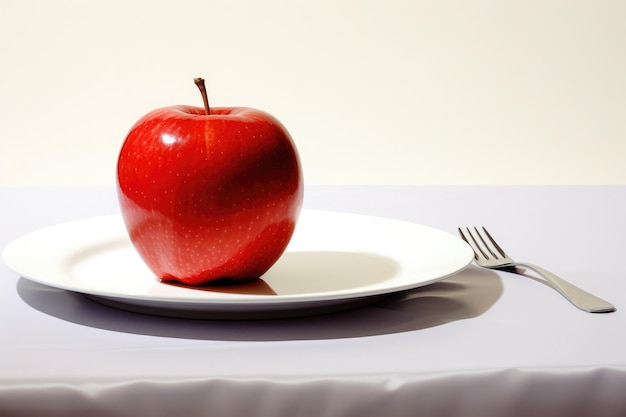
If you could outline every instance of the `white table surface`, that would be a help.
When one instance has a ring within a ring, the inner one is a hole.
[[[512,416],[553,415],[626,416],[626,266],[622,253],[626,248],[626,186],[512,187],[307,186],[304,207],[390,217],[428,225],[453,234],[461,225],[485,225],[513,257],[540,264],[579,286],[616,304],[618,312],[607,314],[589,314],[576,309],[552,289],[532,278],[471,267],[447,280],[355,310],[314,317],[260,321],[216,321],[167,318],[128,312],[100,305],[80,295],[32,283],[0,264],[0,416],[169,416],[282,416],[405,416]],[[31,230],[71,220],[118,212],[113,188],[0,188],[0,247]]]

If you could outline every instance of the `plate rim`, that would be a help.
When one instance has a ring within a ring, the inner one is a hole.
[[[80,224],[88,224],[109,221],[123,222],[120,212],[113,214],[88,217],[69,221],[48,226],[29,232],[15,239],[4,248],[2,258],[7,266],[22,277],[36,283],[55,288],[95,297],[113,298],[117,300],[144,304],[149,303],[161,304],[166,309],[168,304],[189,305],[207,307],[229,307],[257,305],[267,307],[289,305],[305,307],[313,303],[332,303],[353,301],[360,298],[377,297],[383,295],[389,295],[417,288],[431,284],[457,274],[465,269],[472,263],[473,253],[468,245],[460,239],[456,242],[467,247],[466,256],[463,262],[459,259],[458,266],[452,271],[446,274],[435,276],[430,279],[416,282],[408,282],[402,285],[358,291],[358,287],[345,291],[316,292],[312,293],[280,295],[269,295],[237,294],[237,297],[211,298],[184,298],[164,296],[155,297],[149,294],[131,294],[85,288],[81,288],[44,278],[31,276],[23,273],[23,269],[15,266],[12,257],[19,246],[41,234],[49,233]],[[425,225],[398,219],[364,214],[336,211],[309,209],[303,209],[302,212],[311,215],[317,213],[334,216],[343,216],[364,221],[373,221],[407,226],[447,235],[453,239],[453,234]],[[158,279],[155,275],[155,283],[159,284]]]

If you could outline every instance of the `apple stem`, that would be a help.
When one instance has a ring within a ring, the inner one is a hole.
[[[211,114],[205,85],[205,80],[202,78],[195,78],[194,81],[201,93],[204,105],[206,115],[210,115]]]

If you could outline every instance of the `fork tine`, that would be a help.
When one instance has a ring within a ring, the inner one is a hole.
[[[478,260],[478,256],[475,250],[473,250],[473,248],[471,244],[468,240],[465,234],[461,228],[459,226],[457,229],[460,236],[472,249],[474,253],[474,258]]]
[[[457,228],[463,240],[471,246],[474,251],[477,260],[481,257],[486,260],[490,261],[493,260],[497,260],[501,257],[508,257],[503,250],[493,238],[484,226],[480,228],[484,231],[482,233],[477,226],[471,229],[468,227],[465,228],[465,233],[461,228]]]
[[[483,257],[483,258],[488,259],[489,259],[489,255],[483,250],[483,248],[476,239],[474,235],[468,227],[467,231],[470,237],[474,244],[474,247],[478,249]],[[484,244],[484,241],[480,235],[479,233],[479,238]]]
[[[482,246],[490,253],[493,258],[497,258],[497,256],[492,250],[490,246],[485,240],[480,232],[477,227],[473,227],[476,234],[482,243]],[[493,239],[491,239],[491,237],[487,232],[487,235],[493,243]],[[482,228],[486,233],[486,230],[484,226]],[[481,248],[481,252],[485,253]],[[488,259],[490,257],[486,256],[484,256]]]
[[[464,233],[463,234],[463,230],[459,227],[457,229],[460,236],[465,242],[469,244],[469,243]]]
[[[466,226],[466,233],[464,233],[462,229],[458,227],[458,230],[463,240],[471,246],[474,252],[474,258],[479,260],[479,255],[486,259],[489,259],[488,255],[486,254],[478,243],[470,229]],[[473,242],[470,242],[470,238],[471,240]],[[469,240],[468,237],[466,237],[469,236]]]
[[[494,248],[499,252],[501,256],[506,257],[507,257],[506,253],[504,251],[497,243],[490,234],[485,227],[482,227],[482,228],[484,232],[491,242]],[[493,257],[497,257],[496,255],[492,253],[495,256]]]

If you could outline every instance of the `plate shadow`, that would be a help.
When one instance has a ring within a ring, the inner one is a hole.
[[[501,280],[495,272],[471,266],[461,272],[442,281],[413,290],[391,295],[378,301],[359,308],[330,314],[287,319],[227,321],[186,319],[155,316],[114,309],[95,302],[80,294],[45,286],[20,277],[17,283],[17,291],[22,300],[36,310],[59,319],[85,326],[118,332],[187,339],[238,341],[268,341],[354,338],[414,331],[444,325],[451,322],[474,318],[488,311],[501,296],[503,289]]]

